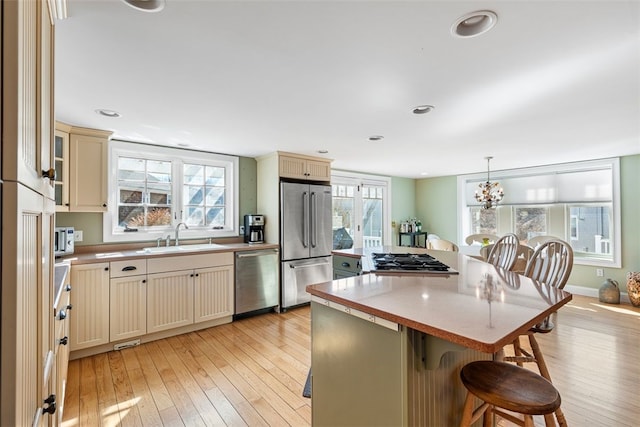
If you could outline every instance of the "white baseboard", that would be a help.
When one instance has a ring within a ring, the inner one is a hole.
[[[567,284],[564,288],[566,291],[576,295],[586,296],[590,297],[599,298],[599,289],[596,289],[579,286],[571,285]],[[620,297],[620,301],[630,303],[630,301],[627,293],[621,291]]]

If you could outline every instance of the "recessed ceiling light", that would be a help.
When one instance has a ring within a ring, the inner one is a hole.
[[[494,27],[497,22],[497,14],[491,11],[483,10],[485,11],[478,11],[469,13],[461,17],[455,21],[451,28],[451,33],[455,36],[463,38],[475,37],[488,31]]]
[[[159,12],[164,8],[165,4],[165,0],[122,0],[124,3],[137,10],[147,12]]]
[[[95,110],[95,112],[100,115],[111,118],[117,118],[121,117],[121,114],[116,111],[104,109],[99,109]]]
[[[317,150],[317,153],[322,154],[328,154],[329,151],[325,149],[319,149],[321,150]]]
[[[414,108],[413,111],[414,114],[425,114],[431,112],[435,107],[431,105],[422,105]]]
[[[385,138],[383,137],[385,136],[378,135],[374,135],[367,138],[371,141],[379,141]]]
[[[421,172],[420,175],[423,176],[427,176],[430,174],[427,172]]]

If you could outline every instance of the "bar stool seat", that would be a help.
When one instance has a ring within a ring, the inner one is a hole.
[[[534,372],[510,363],[493,361],[476,361],[465,365],[462,369],[460,375],[463,384],[468,390],[460,426],[467,427],[484,414],[484,426],[489,425],[490,415],[496,414],[510,421],[523,426],[534,426],[532,415],[547,415],[552,414],[560,407],[561,401],[560,394],[550,381]],[[474,396],[483,401],[482,405],[474,411]],[[524,420],[503,411],[501,409],[524,415]],[[545,417],[545,425],[554,426],[553,418]],[[563,418],[559,423],[566,426],[566,422]]]

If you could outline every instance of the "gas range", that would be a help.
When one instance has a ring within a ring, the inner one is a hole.
[[[373,273],[384,274],[412,273],[431,274],[458,274],[458,272],[430,255],[426,254],[404,253],[372,253]]]

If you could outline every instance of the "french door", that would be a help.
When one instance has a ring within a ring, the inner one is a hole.
[[[333,249],[347,249],[353,247],[360,248],[382,246],[390,235],[390,231],[387,226],[389,215],[389,181],[382,177],[371,177],[353,174],[342,173],[332,175],[333,225],[334,240]]]

